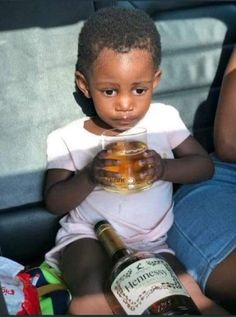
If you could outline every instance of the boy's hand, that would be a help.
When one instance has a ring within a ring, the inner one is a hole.
[[[110,183],[110,179],[113,178],[118,178],[122,176],[114,170],[118,168],[115,167],[119,165],[119,160],[116,160],[107,158],[108,156],[108,151],[106,150],[102,150],[95,156],[93,160],[90,164],[90,177],[94,183],[104,185],[109,185]],[[112,170],[111,172],[113,166],[114,168],[113,172]],[[109,171],[108,169],[109,166]]]
[[[117,180],[123,176],[118,173],[120,161],[118,160],[107,158],[110,156],[106,150],[102,150],[95,156],[93,160],[89,165],[89,169],[90,179],[96,184],[100,184],[105,186],[109,186],[111,179],[117,178]],[[153,150],[146,150],[143,155],[142,159],[138,159],[137,163],[140,167],[140,178],[147,179],[149,183],[152,183],[163,178],[161,177],[164,175],[165,167],[164,161],[158,153]]]
[[[148,176],[150,184],[158,180],[161,180],[165,172],[165,162],[157,152],[153,150],[148,150],[144,151],[143,158],[140,162],[140,164],[145,168],[142,172],[142,177],[144,178]]]

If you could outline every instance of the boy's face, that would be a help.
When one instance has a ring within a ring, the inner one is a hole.
[[[158,85],[160,78],[160,71],[157,71],[153,64],[151,53],[146,50],[134,49],[127,53],[118,53],[110,49],[103,49],[89,71],[89,78],[85,79],[83,75],[77,72],[76,77],[77,84],[86,96],[92,98],[97,113],[101,120],[111,127],[121,130],[125,130],[135,125],[145,114],[149,108],[152,97],[153,89]]]

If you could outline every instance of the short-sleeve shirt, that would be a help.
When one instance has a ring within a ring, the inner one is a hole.
[[[153,183],[151,187],[147,190],[126,194],[105,191],[101,186],[96,186],[92,192],[87,196],[81,204],[72,210],[60,220],[61,227],[58,232],[56,239],[56,246],[46,254],[46,260],[52,266],[57,267],[61,250],[68,244],[78,239],[90,237],[96,239],[93,228],[96,222],[105,219],[109,221],[119,233],[127,245],[134,248],[139,249],[145,248],[151,251],[161,245],[164,245],[166,238],[166,234],[173,222],[173,201],[172,197],[173,191],[171,182],[159,180]],[[90,162],[101,148],[100,136],[95,135],[84,128],[84,122],[90,118],[84,117],[72,122],[65,126],[54,131],[48,136],[47,145],[48,169],[59,168],[74,171],[80,170]],[[160,154],[162,158],[166,158],[173,159],[173,149],[179,145],[191,134],[180,117],[178,112],[174,107],[159,103],[152,103],[146,115],[135,125],[147,128],[147,142],[148,148],[154,150]]]

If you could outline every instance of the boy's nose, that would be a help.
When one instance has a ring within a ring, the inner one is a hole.
[[[116,110],[119,111],[132,111],[133,109],[133,103],[131,98],[129,97],[124,97],[120,98],[116,106]]]

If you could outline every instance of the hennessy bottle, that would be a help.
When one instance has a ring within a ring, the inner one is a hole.
[[[191,298],[166,260],[160,255],[144,251],[134,251],[127,248],[111,224],[104,220],[98,222],[95,226],[95,232],[99,240],[111,259],[112,265],[111,273],[108,283],[108,291],[105,291],[108,302],[114,314],[141,315],[141,314],[154,315],[200,315],[199,311]]]

